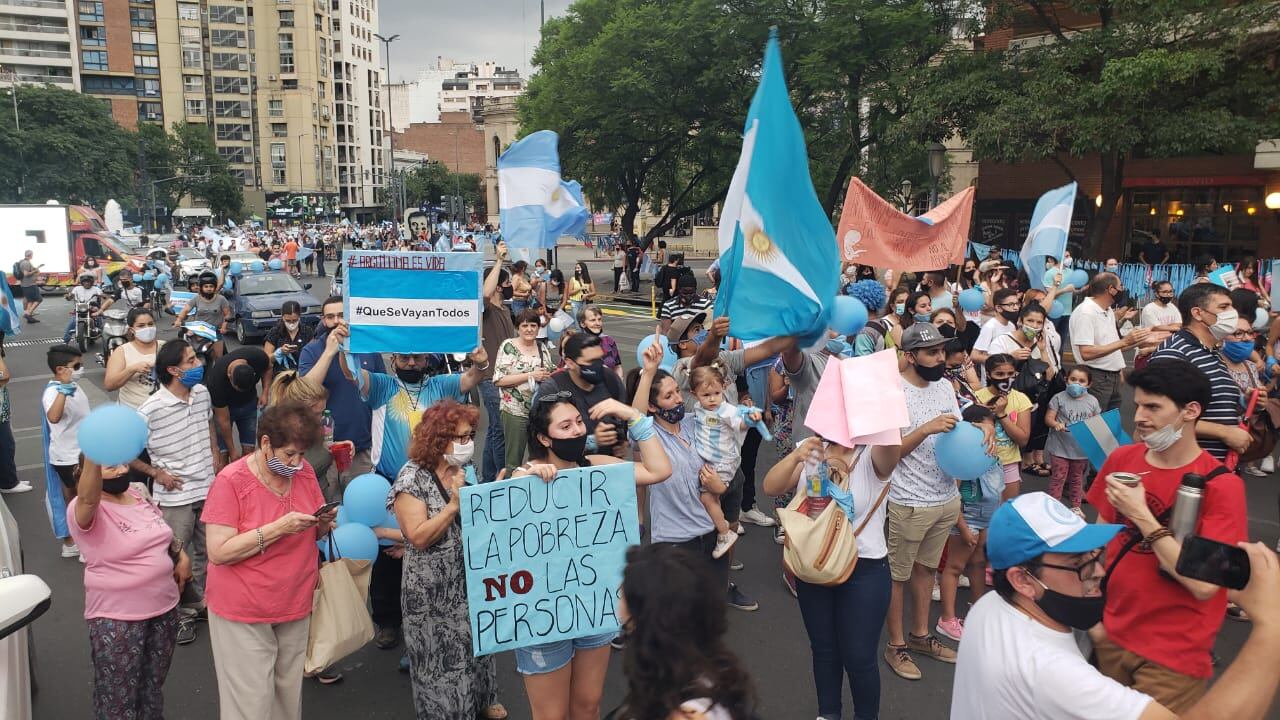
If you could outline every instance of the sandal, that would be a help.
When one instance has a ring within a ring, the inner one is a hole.
[[[479,715],[486,720],[505,720],[508,716],[508,712],[504,706],[500,703],[494,703],[483,710]]]
[[[1052,473],[1050,468],[1044,464],[1036,464],[1029,467],[1030,473],[1038,477],[1050,477]]]

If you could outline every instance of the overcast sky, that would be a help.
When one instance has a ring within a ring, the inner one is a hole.
[[[492,59],[504,66],[519,69],[524,76],[529,72],[529,59],[538,41],[539,0],[382,0],[380,4],[380,35],[400,34],[400,38],[391,44],[391,76],[393,82],[415,78],[419,69],[433,65],[438,54],[459,62],[477,63]],[[563,14],[572,0],[544,0],[547,17]]]

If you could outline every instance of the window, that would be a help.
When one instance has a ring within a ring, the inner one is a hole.
[[[130,8],[130,15],[131,25],[135,27],[140,27],[155,28],[155,13],[154,9],[144,8]],[[101,7],[101,2],[97,4]]]
[[[272,167],[284,167],[287,161],[286,150],[286,143],[273,143],[270,144],[270,159]]]
[[[86,50],[81,52],[82,67],[86,70],[107,70],[107,51],[95,50],[92,51]]]
[[[279,57],[279,65],[281,74],[290,74],[296,72],[296,67],[294,63],[294,56],[292,53],[286,54],[282,52]],[[296,89],[297,79],[291,80],[283,80],[286,89]],[[293,87],[289,87],[291,83]]]
[[[272,137],[283,138],[288,137],[288,129],[286,123],[271,123]]]
[[[203,92],[204,86],[204,80],[203,76],[195,75],[184,75],[183,79],[184,91],[190,93],[199,93]]]
[[[244,31],[236,30],[212,29],[210,32],[211,44],[217,47],[246,47]]]
[[[158,102],[138,102],[138,109],[139,118],[143,120],[154,121],[159,121],[163,119],[162,105]]]
[[[134,54],[134,64],[135,74],[150,75],[159,75],[159,58],[156,56],[144,56]]]
[[[185,101],[185,112],[187,116],[204,117],[205,113],[205,103],[204,99],[187,98]]]
[[[244,9],[236,6],[216,5],[209,5],[209,21],[213,22],[233,24],[244,24],[245,18]]]
[[[157,48],[157,34],[153,31],[140,31],[136,30],[132,32],[133,49],[140,51],[155,51]]]
[[[200,50],[193,50],[185,49],[181,51],[182,55],[182,67],[185,69],[194,69],[198,70],[203,68],[203,52]]]
[[[249,182],[250,175],[248,170],[244,169],[233,169],[228,170],[229,174],[236,178],[241,185],[247,185]]]
[[[179,28],[180,46],[185,49],[202,49],[202,38],[200,28],[196,27],[184,26]]]
[[[248,80],[243,77],[225,77],[219,76],[213,78],[213,89],[215,93],[221,93],[232,94],[241,93],[248,89]]]
[[[212,61],[213,69],[218,70],[229,70],[231,71],[248,69],[247,58],[245,54],[241,53],[222,53],[216,52],[212,54]]]
[[[104,22],[104,7],[102,2],[96,2],[81,0],[78,4],[79,21],[92,22]]]
[[[280,27],[294,27],[294,12],[291,10],[279,10],[279,23]]]
[[[229,163],[245,163],[244,146],[217,146],[217,152],[222,158]]]
[[[286,185],[287,183],[286,170],[282,167],[273,167],[272,172],[272,182],[276,185]]]
[[[287,90],[295,90],[299,88],[298,81],[295,77],[291,79],[286,79],[282,80],[282,89]]]
[[[160,80],[150,79],[143,79],[138,89],[138,95],[144,97],[159,97],[161,86]]]
[[[214,100],[214,113],[219,117],[247,117],[250,109],[247,103],[240,101],[234,101]]]
[[[284,53],[285,52],[292,53],[294,48],[292,33],[280,33],[278,36],[278,40],[280,52]]]
[[[268,100],[268,115],[271,117],[283,117],[284,114],[283,109],[283,100],[277,99]]]
[[[318,31],[323,31],[323,16],[317,12],[314,17],[314,29]]]
[[[131,77],[109,77],[84,75],[82,79],[82,88],[85,93],[127,95],[135,95],[135,80]]]
[[[219,123],[216,127],[216,139],[222,141],[243,141],[251,137],[251,129],[248,124],[238,123],[233,124]]]
[[[179,20],[200,21],[200,9],[198,4],[186,3],[178,3],[178,14]]]
[[[80,44],[84,47],[102,47],[106,45],[106,28],[98,26],[80,26]]]
[[[1130,190],[1125,197],[1127,258],[1136,259],[1149,234],[1162,233],[1173,254],[1172,262],[1183,263],[1198,262],[1201,257],[1212,255],[1221,262],[1235,260],[1256,251],[1260,239],[1262,218],[1266,211],[1262,203],[1262,188],[1258,186],[1213,186]]]

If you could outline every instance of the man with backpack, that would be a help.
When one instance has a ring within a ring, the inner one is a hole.
[[[18,280],[23,293],[24,309],[24,319],[30,323],[38,323],[34,313],[43,300],[40,288],[37,284],[39,279],[39,268],[44,266],[32,264],[33,251],[29,249],[24,252],[24,259],[14,264],[13,269],[13,277]]]

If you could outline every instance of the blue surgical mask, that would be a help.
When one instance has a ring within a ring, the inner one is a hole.
[[[1228,341],[1223,344],[1223,354],[1230,360],[1237,363],[1245,361],[1250,357],[1256,347],[1252,341]]]
[[[692,338],[696,344],[701,345],[705,341],[709,334],[709,330],[704,329],[696,333]]]
[[[202,381],[204,374],[204,365],[198,365],[185,371],[179,378],[181,384],[188,388],[194,387]]]
[[[1087,392],[1087,388],[1083,385],[1079,383],[1069,383],[1066,388],[1066,391],[1069,396],[1073,398],[1080,398]]]
[[[905,303],[898,303],[894,305],[895,314],[900,316],[905,314],[906,308]]]
[[[926,313],[915,313],[914,318],[915,322],[920,323],[929,323],[931,320],[930,314]]]

